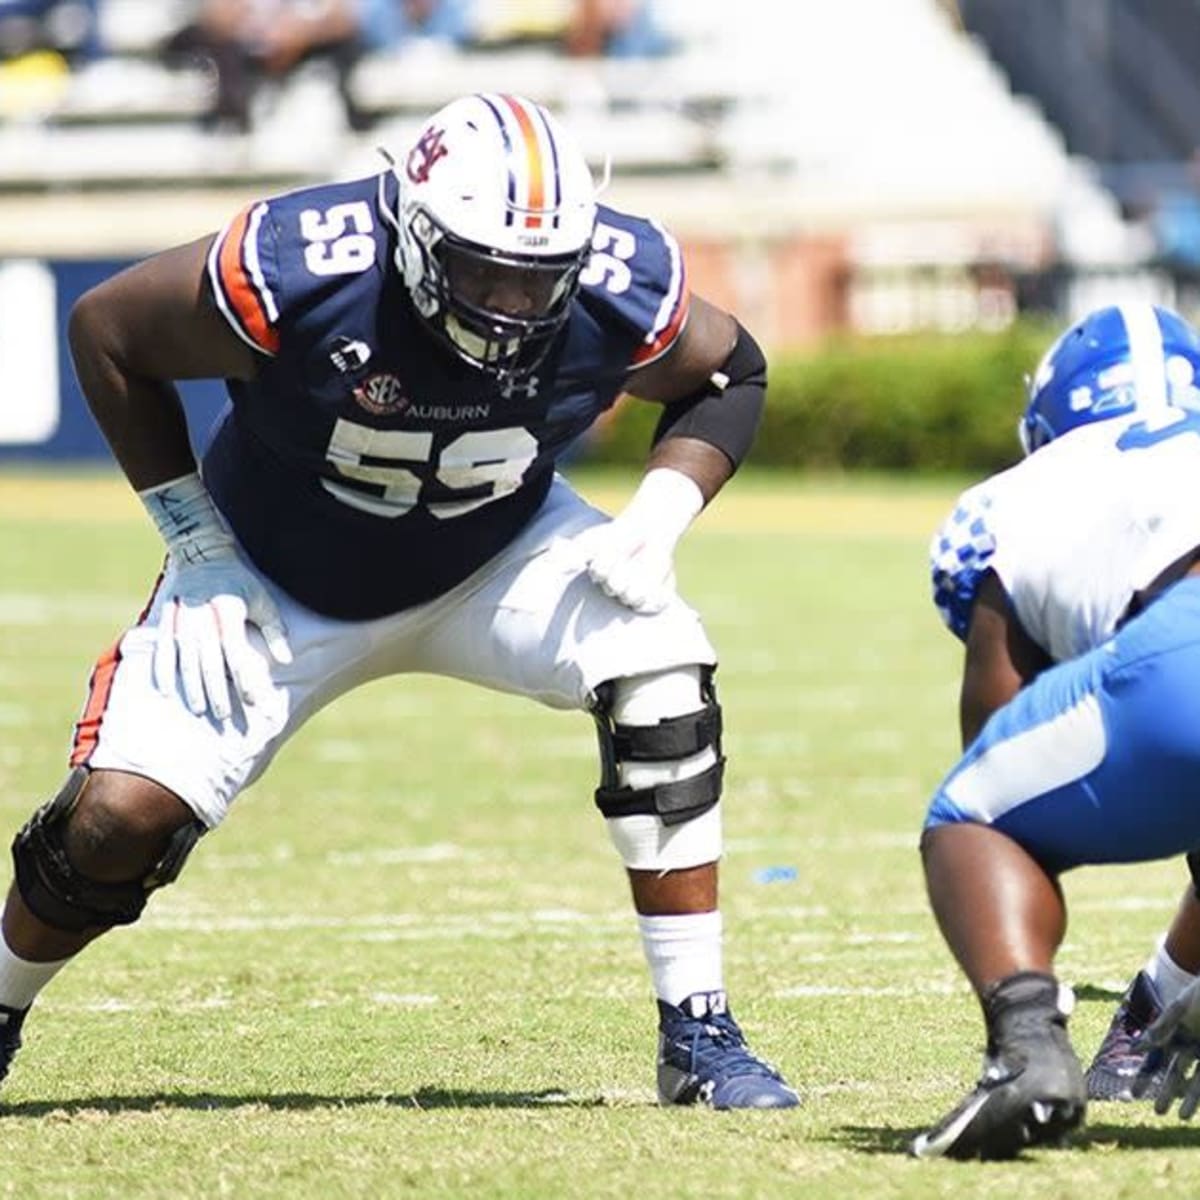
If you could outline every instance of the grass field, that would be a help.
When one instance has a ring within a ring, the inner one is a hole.
[[[902,1153],[910,1136],[957,1099],[976,1073],[983,1041],[975,1007],[927,914],[915,846],[927,795],[954,756],[957,649],[928,602],[924,547],[958,483],[867,480],[797,482],[745,477],[701,521],[680,550],[680,578],[719,647],[729,763],[723,879],[730,998],[757,1048],[780,1065],[805,1096],[800,1110],[752,1115],[657,1109],[653,1094],[654,1013],[621,871],[589,797],[598,775],[590,721],[443,681],[414,679],[376,683],[313,720],[136,926],[100,941],[50,985],[38,1005],[0,1106],[0,1197],[631,1197],[1142,1197],[1160,1190],[1191,1195],[1200,1161],[1200,1132],[1141,1106],[1093,1105],[1088,1128],[1068,1150],[1037,1152],[1014,1164],[915,1163]],[[160,552],[135,499],[111,476],[57,478],[0,472],[0,830],[13,831],[57,785],[89,665],[139,608]],[[1080,996],[1072,1032],[1085,1059],[1101,1036],[1119,988],[1147,954],[1184,881],[1181,865],[1084,870],[1066,878],[1073,919],[1060,967]],[[582,489],[615,505],[629,486],[622,476],[581,476]]]

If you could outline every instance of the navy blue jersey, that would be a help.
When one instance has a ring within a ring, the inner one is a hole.
[[[304,189],[254,204],[239,214],[215,240],[209,259],[209,282],[218,306],[236,333],[262,356],[254,382],[228,381],[230,402],[203,457],[203,473],[213,496],[254,563],[304,605],[342,620],[373,618],[427,601],[461,581],[507,544],[529,520],[546,494],[556,462],[616,399],[630,371],[668,351],[687,319],[688,291],[677,243],[654,222],[600,207],[591,257],[564,329],[535,373],[507,386],[465,363],[435,340],[416,315],[393,259],[395,235],[380,210],[395,207],[395,181],[385,175]]]

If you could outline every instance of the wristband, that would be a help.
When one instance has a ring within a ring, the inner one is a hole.
[[[233,539],[225,528],[214,503],[198,473],[194,472],[138,492],[139,496],[159,531],[171,556],[182,563],[191,564],[229,557],[233,552]]]
[[[703,508],[704,500],[700,487],[687,475],[673,468],[659,467],[651,470],[645,475],[630,501],[620,515],[621,520],[648,528],[676,543]]]

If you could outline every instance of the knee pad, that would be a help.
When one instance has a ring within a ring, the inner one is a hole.
[[[74,768],[59,793],[36,812],[14,838],[12,850],[17,889],[29,910],[46,925],[69,933],[136,922],[151,891],[172,882],[179,874],[186,858],[206,828],[197,818],[173,833],[161,858],[141,880],[113,883],[98,882],[81,875],[69,861],[63,839],[64,829],[85,788],[89,773],[84,767]]]
[[[721,752],[722,717],[713,682],[713,667],[687,666],[657,673],[608,681],[596,689],[597,702],[593,709],[599,737],[602,778],[594,800],[606,819],[610,835],[627,868],[650,870],[680,869],[717,860],[721,851],[720,801],[725,761]]]

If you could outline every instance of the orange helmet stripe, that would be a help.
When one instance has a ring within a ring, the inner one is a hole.
[[[524,223],[527,228],[540,228],[542,219],[539,213],[546,210],[546,174],[543,156],[533,118],[522,102],[512,95],[505,95],[501,97],[513,115],[520,130],[525,151],[528,180],[528,200],[525,206],[528,210]]]

